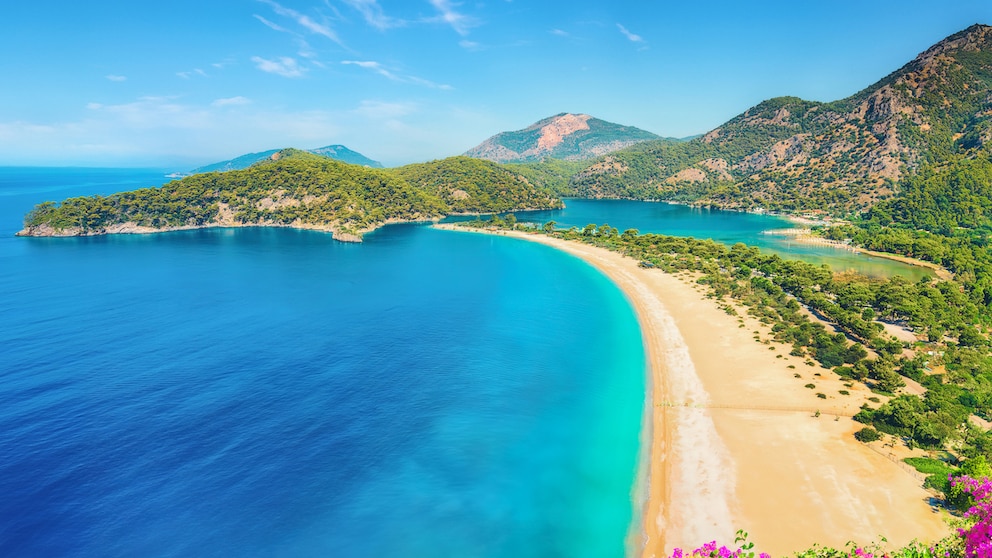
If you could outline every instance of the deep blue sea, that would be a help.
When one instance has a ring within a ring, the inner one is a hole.
[[[13,238],[24,212],[36,202],[79,194],[104,193],[164,182],[160,171],[0,169],[0,534],[0,556],[377,556],[432,557],[622,556],[635,509],[632,497],[645,395],[644,362],[640,336],[631,307],[612,283],[578,259],[533,243],[407,225],[386,227],[359,245],[336,242],[327,234],[280,229],[201,230],[152,235],[64,239]]]
[[[631,527],[638,528],[635,487],[645,394],[644,355],[633,309],[612,283],[582,261],[543,246],[511,239],[433,230],[421,225],[395,225],[369,235],[361,245],[338,243],[323,233],[282,229],[217,229],[159,234],[54,239],[14,238],[24,214],[37,202],[162,184],[163,170],[0,168],[0,556],[209,556],[622,557]],[[590,222],[733,241],[760,241],[759,230],[783,226],[776,218],[646,203],[570,201],[567,210],[530,216],[581,226]]]

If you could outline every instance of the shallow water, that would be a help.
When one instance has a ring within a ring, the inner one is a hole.
[[[928,269],[878,257],[856,253],[840,248],[799,243],[786,236],[763,234],[769,230],[796,227],[783,217],[693,207],[664,203],[621,200],[594,200],[568,199],[564,210],[520,213],[520,219],[542,223],[555,219],[559,227],[575,226],[581,228],[590,223],[611,225],[621,231],[633,227],[644,233],[648,232],[715,240],[730,245],[740,242],[777,254],[785,258],[800,259],[816,264],[825,264],[838,271],[849,270],[876,277],[902,276],[913,281],[934,275]]]

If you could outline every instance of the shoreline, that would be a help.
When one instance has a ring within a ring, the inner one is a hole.
[[[840,249],[845,249],[855,253],[876,257],[932,270],[938,279],[945,280],[953,280],[953,273],[936,263],[891,253],[875,251],[841,242],[812,235],[809,229],[801,228],[792,229],[775,229],[762,232],[767,235],[791,237],[797,243],[812,245],[828,246]]]
[[[866,545],[884,535],[890,545],[902,545],[913,539],[936,540],[950,532],[939,513],[927,504],[929,496],[919,481],[883,454],[855,440],[852,435],[861,425],[850,419],[872,393],[859,384],[848,388],[828,370],[806,366],[802,358],[788,356],[789,348],[768,340],[769,329],[737,308],[740,317],[730,315],[704,296],[706,291],[689,274],[675,275],[639,267],[637,261],[607,249],[520,231],[489,231],[444,224],[434,228],[480,234],[493,234],[544,244],[582,259],[614,281],[635,309],[646,351],[648,405],[642,456],[650,461],[639,468],[648,478],[634,481],[647,494],[632,494],[633,505],[640,507],[641,543],[631,550],[643,558],[668,557],[676,546],[688,550],[715,539],[721,544],[732,544],[737,528],[749,532],[757,550],[783,556],[819,543],[840,548],[850,539]],[[815,381],[815,391],[804,387]]]
[[[57,238],[90,237],[125,234],[155,234],[180,231],[201,230],[216,228],[285,228],[330,233],[335,240],[351,243],[361,243],[365,234],[374,232],[386,226],[397,224],[438,224],[443,218],[452,217],[497,215],[492,212],[457,212],[439,216],[411,219],[391,218],[362,229],[343,229],[331,223],[280,223],[268,221],[247,223],[234,220],[225,206],[221,213],[221,218],[215,221],[198,225],[184,225],[160,227],[151,227],[132,222],[115,223],[96,230],[83,230],[78,227],[57,229],[47,224],[25,227],[15,233],[14,237]],[[555,210],[560,208],[522,208],[512,210],[507,213]]]

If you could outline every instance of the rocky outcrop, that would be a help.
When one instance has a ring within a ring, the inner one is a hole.
[[[540,121],[522,130],[500,133],[466,152],[466,156],[503,163],[538,161],[547,158],[569,160],[584,160],[608,154],[641,142],[659,138],[653,134],[633,127],[623,126],[597,119],[585,114],[563,113]]]

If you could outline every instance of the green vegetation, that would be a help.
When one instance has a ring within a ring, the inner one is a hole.
[[[953,472],[955,468],[943,461],[931,458],[913,457],[909,457],[902,460],[921,473],[926,474],[937,474],[945,477]]]
[[[419,190],[439,198],[448,209],[446,213],[486,213],[503,212],[526,209],[560,208],[560,202],[544,189],[529,183],[519,175],[495,163],[462,156],[426,163],[409,165],[395,169],[394,174]]]
[[[873,428],[869,427],[865,427],[854,434],[855,438],[859,441],[866,443],[872,442],[881,439],[882,435],[878,431]]]
[[[374,169],[342,163],[320,156],[294,150],[283,150],[276,160],[269,160],[242,170],[194,175],[156,188],[148,188],[113,195],[71,198],[57,205],[51,202],[40,204],[25,217],[25,225],[30,233],[45,234],[45,227],[68,234],[100,234],[115,225],[130,223],[150,228],[196,227],[214,224],[257,224],[325,228],[340,233],[357,235],[393,220],[407,221],[439,218],[447,214],[468,212],[483,213],[525,209],[558,207],[561,203],[545,190],[534,187],[520,177],[493,163],[460,157],[394,169]]]
[[[574,161],[566,161],[549,158],[539,162],[503,164],[505,168],[523,177],[533,185],[549,190],[557,196],[562,197],[570,192],[568,185],[571,177],[585,167],[586,163]]]

